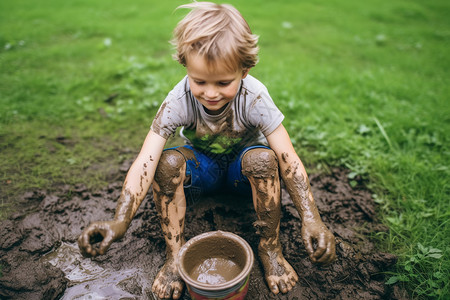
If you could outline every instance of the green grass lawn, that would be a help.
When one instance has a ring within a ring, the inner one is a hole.
[[[390,233],[376,235],[382,249],[397,254],[400,258],[397,269],[388,278],[388,283],[404,283],[412,298],[433,298],[448,299],[450,275],[449,142],[450,122],[449,88],[450,4],[445,0],[423,1],[394,0],[390,1],[325,0],[309,1],[241,1],[231,1],[244,15],[255,33],[260,35],[260,63],[250,72],[267,85],[272,96],[286,116],[285,124],[302,159],[311,168],[325,171],[331,166],[345,166],[351,169],[349,180],[357,186],[356,176],[360,175],[374,194],[383,222],[391,228]],[[185,12],[173,10],[185,1],[89,1],[85,0],[63,1],[50,0],[32,1],[0,1],[0,214],[5,216],[17,195],[34,188],[50,189],[56,185],[85,183],[92,189],[106,185],[109,170],[117,169],[122,161],[137,154],[157,109],[167,93],[184,75],[184,69],[171,59],[172,50],[168,42],[173,28]]]

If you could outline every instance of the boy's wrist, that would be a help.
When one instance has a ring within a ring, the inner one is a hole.
[[[317,214],[303,214],[302,217],[302,222],[308,224],[312,223],[317,224],[318,222],[322,223],[322,221],[319,215]]]
[[[129,226],[129,224],[131,223],[124,219],[118,219],[114,218],[113,220],[114,226],[114,230],[118,236],[123,236],[127,230]]]

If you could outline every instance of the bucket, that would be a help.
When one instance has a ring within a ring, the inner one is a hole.
[[[254,260],[254,256],[251,248],[247,242],[239,236],[229,232],[219,231],[214,231],[201,234],[189,240],[180,250],[177,257],[177,266],[179,274],[186,284],[192,300],[215,299],[227,299],[240,300],[245,298],[248,290],[250,272],[252,268]]]

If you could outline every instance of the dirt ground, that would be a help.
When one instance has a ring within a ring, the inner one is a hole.
[[[154,204],[149,193],[137,213],[124,239],[114,244],[106,255],[93,259],[85,259],[80,255],[75,241],[81,231],[92,221],[112,218],[125,174],[130,164],[128,160],[117,173],[111,175],[112,183],[103,190],[91,191],[82,186],[60,186],[57,192],[35,191],[25,193],[17,202],[21,208],[8,219],[0,223],[0,261],[3,275],[0,279],[0,299],[156,299],[150,291],[153,279],[164,261],[165,246]],[[385,285],[385,273],[395,265],[397,259],[393,254],[379,252],[370,237],[376,233],[389,230],[377,221],[375,205],[368,191],[358,187],[354,189],[349,186],[346,169],[333,169],[331,174],[311,174],[310,180],[315,198],[323,220],[335,234],[337,241],[337,259],[331,266],[323,267],[312,264],[301,241],[301,221],[286,191],[282,190],[282,201],[281,240],[286,258],[298,273],[300,278],[296,287],[288,294],[275,296],[270,293],[264,281],[261,264],[256,259],[252,272],[247,299],[404,299],[406,294],[399,287]],[[251,200],[222,195],[214,198],[207,198],[188,208],[186,218],[186,235],[187,239],[204,232],[216,230],[230,231],[239,235],[249,242],[256,254],[258,240],[253,223],[256,217],[251,204]],[[186,290],[182,299],[190,299]]]

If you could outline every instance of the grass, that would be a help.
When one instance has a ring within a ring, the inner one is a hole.
[[[353,185],[362,184],[353,179],[360,174],[374,194],[383,222],[391,228],[389,233],[376,235],[383,250],[397,254],[400,259],[396,269],[388,277],[388,284],[404,284],[412,298],[449,298],[450,243],[449,220],[449,156],[450,108],[448,104],[450,59],[447,54],[450,43],[449,4],[442,0],[428,2],[396,0],[387,2],[346,0],[336,1],[250,1],[228,1],[241,10],[256,34],[260,35],[260,63],[251,73],[263,81],[286,116],[285,124],[300,155],[307,165],[324,170],[335,165],[344,165],[351,169],[349,179]],[[136,155],[151,123],[152,118],[168,91],[184,74],[184,69],[171,60],[170,38],[172,29],[184,13],[173,11],[182,1],[166,1],[159,3],[137,0],[129,4],[106,1],[69,1],[43,0],[36,3],[20,0],[0,2],[0,157],[0,214],[5,217],[19,194],[34,188],[50,189],[60,184],[85,184],[94,189],[107,184],[109,172],[119,167],[120,162]]]

